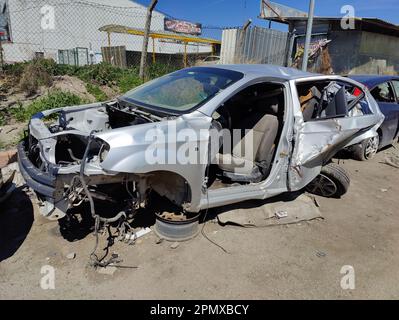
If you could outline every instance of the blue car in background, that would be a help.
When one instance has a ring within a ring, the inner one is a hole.
[[[374,138],[368,139],[359,144],[352,147],[353,155],[356,160],[367,160],[372,158],[376,154],[378,150],[393,143],[398,138],[399,130],[399,76],[359,75],[352,75],[348,77],[353,79],[367,86],[372,95],[379,105],[381,112],[385,115],[385,119],[378,131],[379,136]]]

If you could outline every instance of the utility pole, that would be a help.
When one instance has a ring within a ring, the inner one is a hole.
[[[141,55],[140,68],[139,75],[142,81],[144,81],[145,75],[146,65],[148,46],[149,37],[151,24],[152,17],[152,13],[154,9],[158,2],[158,0],[151,0],[151,2],[147,9],[146,23],[145,24],[144,35],[142,51]]]
[[[315,0],[310,0],[309,12],[308,17],[307,27],[305,45],[304,49],[302,67],[302,71],[307,71],[308,61],[309,51],[311,39],[313,23],[314,12],[315,4]]]

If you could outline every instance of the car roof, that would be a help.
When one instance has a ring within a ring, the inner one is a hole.
[[[399,80],[399,76],[385,75],[349,75],[348,77],[361,83],[365,84],[367,87],[372,88],[377,85],[384,82],[392,80]]]
[[[230,65],[212,65],[207,67],[210,67],[224,69],[240,72],[246,75],[259,76],[264,76],[283,79],[284,80],[293,80],[303,78],[318,76],[319,74],[304,72],[297,69],[278,66],[274,65],[264,64],[234,64]]]

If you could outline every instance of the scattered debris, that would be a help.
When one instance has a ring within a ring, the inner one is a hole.
[[[288,217],[288,212],[286,211],[277,211],[275,214],[275,216],[279,219],[285,218]]]
[[[314,195],[308,194],[308,198],[309,196],[313,201],[316,206],[316,207],[320,208],[321,206],[317,199]]]
[[[138,231],[133,233],[134,234],[126,234],[126,240],[133,240],[133,241],[151,232],[152,231],[151,229],[147,227],[148,228],[144,228]]]
[[[317,251],[316,254],[317,257],[322,258],[327,256],[327,254],[326,253],[321,251]]]
[[[76,253],[72,252],[68,254],[67,253],[66,257],[68,260],[72,260],[75,259],[76,255]]]
[[[97,270],[98,273],[106,275],[113,275],[117,269],[117,267],[112,263],[105,267],[98,267]]]
[[[179,242],[175,242],[173,243],[172,243],[170,247],[171,249],[175,249],[179,247]]]
[[[276,225],[297,223],[301,221],[307,221],[319,218],[322,218],[321,212],[314,202],[312,198],[305,194],[303,194],[292,201],[267,202],[259,206],[257,202],[249,207],[237,205],[232,205],[222,209],[226,210],[226,211],[219,213],[217,217],[219,222],[223,225],[228,224],[233,224],[245,227],[262,227]],[[287,213],[290,212],[284,219],[277,218],[277,212]]]
[[[390,156],[392,157],[387,157],[382,161],[380,163],[388,165],[392,167],[397,168],[399,169],[399,157],[398,157]]]
[[[6,134],[8,134],[12,132],[13,131],[17,130],[19,128],[13,127],[7,131]]]
[[[158,238],[156,242],[154,243],[158,244],[160,244],[165,240],[163,238]]]

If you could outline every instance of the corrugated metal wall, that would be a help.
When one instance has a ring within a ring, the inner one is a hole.
[[[285,66],[290,55],[291,46],[289,33],[271,29],[267,29],[258,27],[254,27],[246,30],[240,29],[227,29],[223,30],[222,38],[221,57],[221,63],[224,64],[244,63],[259,64],[271,64]]]

